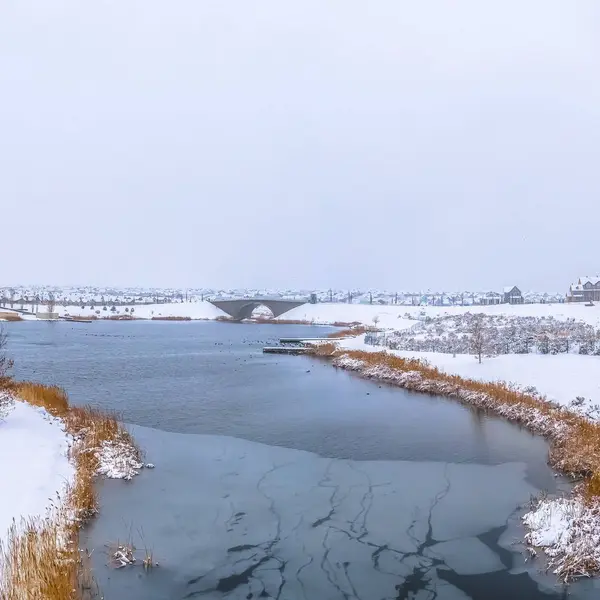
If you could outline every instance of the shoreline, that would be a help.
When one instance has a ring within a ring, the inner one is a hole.
[[[2,532],[0,554],[0,599],[5,600],[23,600],[45,598],[72,600],[101,596],[97,589],[92,596],[88,595],[95,583],[89,569],[89,555],[78,546],[80,529],[99,512],[95,483],[98,477],[132,479],[144,466],[140,449],[123,424],[113,415],[87,407],[70,406],[66,393],[61,388],[26,382],[13,382],[2,394],[4,401],[4,418],[10,425],[11,417],[26,426],[18,417],[26,407],[33,409],[28,411],[43,424],[40,429],[53,426],[53,435],[63,439],[62,444],[46,457],[52,465],[58,459],[68,464],[70,475],[52,497],[42,500],[45,505],[45,514],[38,509],[32,514],[14,514],[12,524],[6,534]]]
[[[257,318],[238,320],[232,318],[216,317],[211,318],[205,317],[173,316],[136,317],[109,316],[105,317],[77,317],[50,319],[45,319],[31,318],[25,319],[21,318],[6,320],[0,319],[0,323],[29,323],[33,322],[56,323],[60,322],[69,323],[89,324],[99,322],[183,322],[187,323],[210,322],[226,323],[230,324],[275,325],[297,325],[319,327],[340,327],[347,328],[363,325],[359,322],[346,322],[342,321],[328,322],[319,322],[303,320],[288,320],[276,318]]]
[[[579,577],[597,575],[600,571],[600,458],[596,449],[600,447],[600,424],[548,401],[540,395],[526,393],[503,383],[487,383],[442,372],[418,359],[401,358],[386,352],[368,352],[341,348],[333,341],[315,346],[315,355],[326,360],[334,367],[350,371],[364,378],[382,382],[425,394],[433,394],[456,400],[464,404],[493,414],[524,427],[534,434],[543,436],[550,444],[549,466],[577,481],[569,497],[540,498],[522,520],[528,531],[524,537],[533,558],[541,548],[548,558],[548,568],[562,581],[567,582]]]

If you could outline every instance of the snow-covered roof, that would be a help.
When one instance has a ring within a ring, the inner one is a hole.
[[[503,288],[503,292],[505,293],[508,293],[512,291],[516,286],[512,285],[514,286],[508,286]]]
[[[582,285],[583,285],[589,282],[595,285],[599,282],[600,282],[600,278],[599,274],[594,276],[588,276],[580,277],[579,280],[580,280]]]

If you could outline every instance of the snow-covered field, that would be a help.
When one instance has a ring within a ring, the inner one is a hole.
[[[394,305],[371,305],[335,303],[320,303],[316,304],[304,304],[285,313],[278,319],[283,320],[301,320],[318,324],[347,323],[357,322],[367,325],[377,324],[378,327],[398,329],[412,326],[414,321],[402,318],[407,308]]]
[[[559,320],[574,319],[600,328],[600,306],[587,307],[579,303],[534,304],[514,305],[504,304],[488,306],[415,306],[398,305],[331,303],[323,302],[315,304],[308,303],[284,313],[278,320],[297,320],[320,324],[345,323],[356,322],[366,325],[372,325],[376,323],[378,327],[389,329],[400,329],[411,325],[410,319],[418,320],[428,317],[434,318],[440,316],[459,315],[468,312],[492,315],[506,315],[540,317],[553,317]],[[68,304],[67,306],[57,303],[55,311],[61,316],[103,317],[132,314],[135,318],[148,319],[155,317],[181,317],[193,319],[214,319],[227,315],[208,301],[191,301],[154,304],[139,304],[124,306],[116,306],[114,312],[109,302],[105,311],[102,304],[96,304],[93,309],[89,304]],[[25,319],[34,318],[24,314]],[[7,312],[11,309],[1,308]]]
[[[18,524],[22,518],[45,517],[50,509],[59,505],[65,489],[74,479],[75,471],[67,456],[71,437],[65,432],[61,421],[51,416],[42,408],[34,407],[23,402],[16,401],[13,408],[0,424],[0,544],[4,541],[14,519]]]
[[[282,315],[280,319],[288,319],[312,321],[317,323],[350,322],[356,321],[368,325],[373,325],[373,319],[377,318],[379,327],[397,329],[401,319],[421,319],[427,317],[434,317],[463,314],[467,312],[494,315],[507,315],[541,317],[553,317],[560,320],[573,319],[580,320],[595,326],[600,326],[600,306],[586,307],[580,304],[534,304],[514,305],[504,304],[488,306],[456,306],[452,307],[426,306],[422,307],[416,306],[355,304],[333,303],[320,303],[316,304],[305,304]]]
[[[435,306],[415,307],[399,306],[393,307],[402,315],[407,313],[416,319],[419,315],[433,317],[463,314],[467,312],[491,315],[510,315],[528,317],[553,317],[560,320],[572,319],[580,320],[595,326],[600,326],[600,305],[587,307],[581,303],[558,303],[554,304],[529,304],[517,305],[503,304],[487,306],[461,306],[443,307]]]
[[[155,317],[172,317],[189,318],[195,320],[207,320],[228,315],[209,302],[198,301],[189,303],[139,304],[128,306],[118,306],[114,312],[108,308],[105,312],[100,305],[92,309],[88,304],[82,310],[81,306],[57,306],[55,310],[61,317],[71,316],[96,317],[100,318],[118,315],[125,315],[130,314],[137,319],[151,319]]]

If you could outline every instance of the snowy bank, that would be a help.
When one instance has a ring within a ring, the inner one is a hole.
[[[91,408],[70,406],[65,391],[58,387],[26,382],[13,384],[11,394],[0,392],[0,455],[2,490],[0,498],[0,597],[22,599],[87,597],[84,586],[74,595],[73,584],[85,586],[87,574],[78,546],[79,528],[98,511],[94,482],[98,476],[130,479],[143,467],[139,449],[125,428],[114,417]]]
[[[559,320],[575,319],[596,326],[600,326],[600,306],[586,307],[581,304],[543,304],[475,306],[418,306],[367,304],[328,303],[324,302],[315,304],[308,303],[291,310],[280,316],[276,320],[291,320],[319,324],[348,323],[357,322],[366,325],[375,325],[388,329],[402,329],[411,326],[421,319],[464,314],[468,312],[492,315],[504,315],[538,317],[553,317]],[[165,318],[188,318],[192,320],[208,320],[228,316],[208,301],[153,304],[119,305],[113,312],[110,302],[105,303],[106,310],[97,302],[93,309],[90,304],[80,305],[57,305],[55,309],[60,316],[102,317],[130,315],[140,319]]]
[[[228,316],[224,312],[209,302],[202,302],[182,303],[147,304],[138,304],[126,306],[116,306],[113,312],[109,304],[104,311],[101,304],[91,308],[88,304],[83,308],[79,306],[57,306],[55,310],[62,317],[72,316],[91,318],[100,318],[129,315],[137,319],[150,320],[154,318],[182,318],[194,320],[210,320]]]
[[[446,373],[486,382],[505,382],[514,384],[524,389],[533,387],[549,400],[568,407],[575,398],[582,397],[587,400],[580,409],[589,409],[600,402],[600,379],[597,374],[600,367],[600,357],[572,354],[543,355],[539,354],[507,354],[483,359],[481,365],[473,355],[461,354],[453,355],[444,353],[399,351],[365,344],[364,335],[340,342],[339,347],[343,349],[376,352],[386,351],[395,356],[425,360],[431,365]]]
[[[548,568],[561,578],[568,580],[578,576],[592,576],[600,563],[600,507],[596,504],[587,505],[578,496],[570,498],[541,499],[537,506],[523,517],[524,524],[530,530],[525,539],[533,548],[543,548],[549,559]]]
[[[49,511],[63,500],[68,486],[74,482],[75,470],[68,457],[69,448],[72,441],[61,420],[51,416],[44,408],[36,407],[17,400],[12,409],[0,424],[0,472],[2,493],[0,493],[0,543],[5,542],[13,521],[20,522],[22,518],[46,517]]]

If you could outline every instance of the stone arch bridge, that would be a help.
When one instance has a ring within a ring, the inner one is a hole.
[[[275,318],[295,308],[307,303],[307,300],[292,300],[259,298],[244,298],[242,299],[220,300],[207,300],[211,303],[229,315],[235,320],[241,320],[250,318],[254,309],[260,306],[266,306],[272,313]]]

